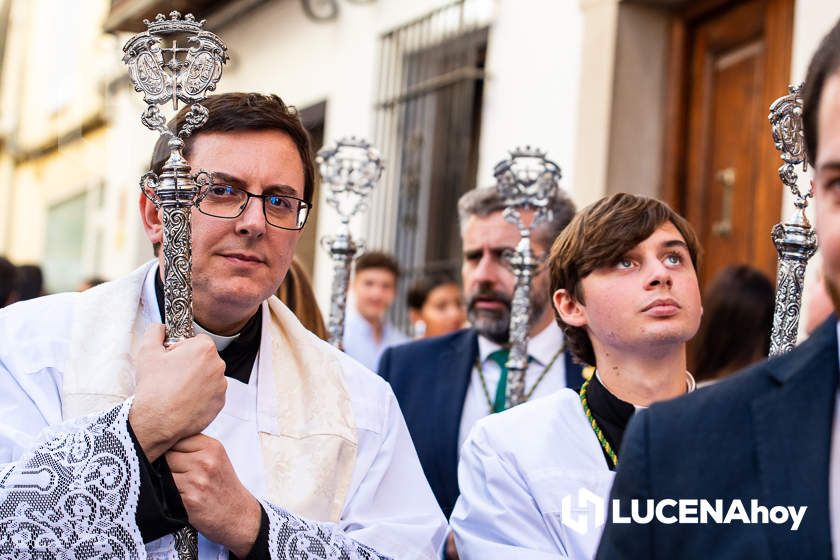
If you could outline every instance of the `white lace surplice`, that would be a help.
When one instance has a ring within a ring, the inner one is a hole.
[[[54,558],[140,559],[148,557],[134,519],[139,495],[138,461],[127,428],[130,401],[103,414],[84,417],[43,431],[41,442],[18,462],[0,467],[0,552],[0,559]],[[269,549],[273,560],[299,557],[354,560],[386,559],[371,549],[354,541],[328,524],[320,524],[300,518],[273,504],[262,502],[269,517]]]
[[[139,495],[138,459],[126,427],[130,401],[104,414],[77,419],[43,431],[40,444],[14,464],[4,465],[0,474],[0,558],[119,558],[132,559],[145,557],[141,536],[134,519]]]

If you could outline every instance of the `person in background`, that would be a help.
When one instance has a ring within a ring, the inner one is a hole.
[[[415,282],[409,291],[407,297],[410,319],[413,327],[415,338],[425,338],[443,335],[456,331],[463,327],[466,319],[461,290],[460,286],[452,276],[444,273],[434,273],[423,276]]]
[[[692,342],[690,368],[698,383],[718,380],[767,357],[769,351],[774,309],[775,293],[774,286],[764,273],[748,265],[738,265],[724,268],[711,283],[704,293],[704,314],[698,334]]]
[[[515,249],[520,240],[518,228],[503,217],[505,202],[494,186],[467,191],[459,200],[458,206],[463,259],[461,273],[470,327],[439,337],[429,338],[390,348],[383,353],[378,373],[391,384],[405,418],[426,476],[444,514],[449,516],[459,494],[457,467],[460,449],[470,430],[478,419],[508,408],[506,361],[509,353],[511,304],[517,279],[504,259],[505,252]],[[580,365],[573,362],[562,331],[555,321],[550,300],[548,270],[543,263],[534,277],[531,291],[528,352],[529,362],[524,381],[526,400],[540,399],[564,387],[579,389],[583,381]],[[549,203],[553,218],[534,229],[531,243],[536,256],[544,257],[554,240],[573,217],[576,208],[565,190],[559,189]],[[451,536],[446,549],[447,558],[457,558]]]
[[[18,300],[22,301],[36,298],[45,295],[43,287],[43,274],[41,268],[36,265],[21,265],[17,267],[17,292]]]
[[[275,294],[293,312],[305,328],[324,340],[328,340],[329,334],[320,309],[317,303],[310,279],[298,259],[294,257],[291,265],[282,283]]]
[[[103,278],[97,276],[93,276],[86,279],[81,282],[79,286],[77,291],[82,292],[106,282]]]
[[[353,298],[347,309],[344,331],[343,348],[346,353],[370,369],[375,371],[382,352],[388,347],[408,341],[408,337],[401,332],[387,320],[386,315],[396,296],[396,287],[400,272],[397,261],[390,255],[379,251],[371,251],[363,253],[355,262],[355,272],[350,288]]]
[[[17,297],[16,291],[17,269],[10,261],[3,257],[0,257],[0,309],[16,301]]]

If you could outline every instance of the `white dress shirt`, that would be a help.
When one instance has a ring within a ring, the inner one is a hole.
[[[526,394],[530,391],[545,368],[564,345],[564,339],[562,331],[556,323],[552,322],[528,342],[528,353],[531,358],[525,377],[525,390]],[[482,386],[479,369],[474,365],[463,406],[459,433],[458,446],[460,450],[474,424],[480,419],[490,414],[490,406],[487,401],[487,397]],[[501,370],[498,364],[488,356],[502,347],[482,336],[478,336],[479,356],[486,385],[491,399],[494,399]],[[565,359],[561,352],[532,395],[532,400],[548,395],[566,386]]]
[[[833,558],[840,558],[840,391],[835,397],[834,417],[831,434],[831,443],[829,473],[829,508],[830,532]],[[840,320],[837,325],[838,342],[840,346]]]
[[[410,339],[389,322],[385,321],[382,326],[381,337],[377,343],[373,326],[355,308],[351,303],[346,310],[344,332],[342,344],[344,352],[372,371],[377,371],[379,361],[386,348],[411,341]]]

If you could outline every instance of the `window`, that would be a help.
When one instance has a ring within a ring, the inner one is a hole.
[[[419,275],[432,270],[445,270],[456,274],[460,268],[460,235],[457,216],[457,199],[465,192],[475,187],[486,47],[491,2],[463,0],[440,8],[420,19],[386,33],[381,37],[378,100],[376,107],[376,144],[382,151],[386,164],[382,182],[373,195],[367,246],[391,248],[405,272],[393,313],[396,324],[406,325],[405,292]]]

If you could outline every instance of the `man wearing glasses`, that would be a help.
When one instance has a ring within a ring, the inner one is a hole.
[[[45,557],[139,557],[168,558],[177,552],[187,520],[198,532],[199,558],[287,558],[436,558],[445,534],[445,522],[424,477],[397,403],[387,384],[302,327],[294,316],[273,295],[286,274],[311,205],[315,179],[309,139],[295,112],[275,96],[237,93],[213,96],[205,103],[211,118],[198,134],[186,140],[183,153],[195,171],[206,170],[213,180],[202,188],[192,215],[192,278],[196,337],[164,350],[163,293],[159,261],[151,261],[127,277],[79,294],[61,294],[13,306],[0,312],[0,509],[0,556],[45,551]],[[147,236],[156,247],[162,242],[162,215],[149,198],[140,196],[140,213]],[[151,165],[158,174],[170,150],[159,141]],[[187,111],[180,111],[173,129],[180,128]]]

